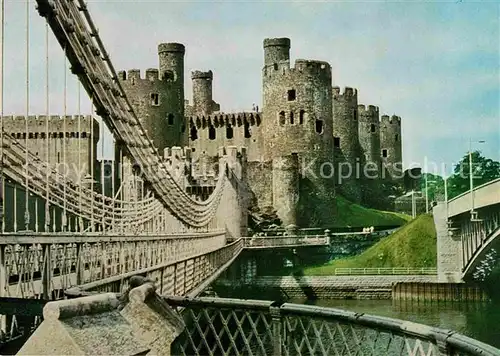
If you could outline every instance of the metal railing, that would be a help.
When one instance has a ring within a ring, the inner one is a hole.
[[[114,276],[78,286],[69,290],[73,294],[77,294],[80,292],[104,292],[123,293],[128,289],[130,277],[139,275],[155,281],[159,295],[186,295],[195,296],[200,292],[224,270],[234,261],[243,248],[243,241],[240,239],[230,244],[208,252],[201,253],[173,261],[169,261],[163,264],[135,270],[119,275]]]
[[[340,276],[368,275],[437,275],[437,267],[396,267],[388,268],[335,268],[334,274]]]
[[[180,312],[186,322],[186,328],[172,345],[171,353],[177,355],[334,355],[458,355],[500,355],[500,350],[471,338],[451,331],[405,321],[329,308],[285,303],[281,304],[269,301],[208,298],[191,299],[167,296],[166,301]]]
[[[275,247],[300,246],[326,246],[330,244],[330,237],[323,235],[317,235],[315,236],[276,236],[254,237],[247,237],[243,238],[245,248],[261,248],[266,247],[271,248]]]

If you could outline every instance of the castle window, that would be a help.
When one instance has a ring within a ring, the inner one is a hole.
[[[374,133],[376,131],[375,124],[371,124],[370,129],[371,132]]]
[[[250,125],[249,123],[245,121],[244,126],[244,137],[246,138],[250,138],[251,136],[250,129]]]
[[[174,115],[171,113],[170,112],[167,116],[167,121],[168,125],[173,125],[174,123]]]
[[[126,80],[127,79],[127,75],[125,71],[124,71],[120,74],[122,74],[122,80]]]
[[[31,131],[28,135],[29,140],[30,139],[33,139],[34,137],[33,133]]]
[[[340,148],[340,137],[334,137],[333,139],[334,147],[336,148]]]
[[[184,125],[182,125],[181,130],[182,133],[184,133],[186,129],[186,126]]]
[[[194,141],[198,138],[197,130],[196,126],[193,125],[191,128],[190,133],[190,138],[193,142]]]
[[[215,126],[210,126],[209,129],[209,135],[208,135],[210,140],[215,140],[216,138],[216,131],[214,127]]]
[[[160,105],[159,104],[159,94],[155,93],[152,93],[151,96],[151,105],[156,106]]]
[[[82,138],[87,138],[87,133],[86,132],[82,132],[81,135]]]
[[[274,70],[278,70],[278,64],[276,63],[273,64]]]
[[[290,89],[292,90],[288,90],[288,101],[295,101],[296,99],[296,93],[295,89]]]
[[[60,163],[60,152],[58,152],[57,155],[57,163]]]
[[[292,124],[293,126],[294,122],[294,113],[292,112],[290,112],[290,124]]]
[[[227,125],[229,126],[226,127],[226,138],[228,139],[232,139],[233,137],[233,130],[232,126]]]
[[[279,125],[283,126],[284,125],[286,120],[285,116],[285,112],[283,111],[282,110],[279,114]]]
[[[63,132],[59,132],[59,138],[64,138],[64,136]]]
[[[315,125],[316,133],[321,134],[323,133],[323,120],[316,120]]]
[[[299,117],[299,124],[303,124],[304,122],[305,111],[304,110],[300,110]]]
[[[383,149],[382,152],[382,157],[386,158],[388,157],[388,153],[387,149]]]
[[[168,81],[174,81],[174,75],[173,71],[168,70],[163,73],[163,78],[161,79]]]
[[[395,142],[397,142],[399,138],[397,133],[395,136]]]

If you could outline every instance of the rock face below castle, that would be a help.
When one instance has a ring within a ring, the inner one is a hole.
[[[143,79],[138,70],[119,73],[123,86],[139,118],[144,124],[159,149],[176,146],[184,146],[190,149],[189,164],[205,166],[217,157],[220,147],[238,146],[246,147],[247,167],[245,179],[250,205],[264,212],[275,211],[284,225],[324,225],[332,221],[335,209],[335,194],[339,193],[351,200],[369,205],[382,199],[380,185],[400,180],[402,171],[402,152],[401,119],[396,116],[379,118],[379,109],[374,106],[359,105],[357,89],[333,87],[331,64],[322,61],[298,59],[291,67],[290,58],[291,41],[287,38],[269,38],[264,40],[264,65],[262,69],[263,107],[249,112],[231,113],[220,112],[220,105],[213,100],[212,90],[213,72],[192,71],[193,89],[193,102],[191,106],[184,98],[183,76],[185,48],[180,43],[159,44],[159,69],[148,69]],[[195,180],[207,175],[197,171]]]

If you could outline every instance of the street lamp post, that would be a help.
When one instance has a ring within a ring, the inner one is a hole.
[[[469,138],[469,176],[470,187],[471,211],[471,220],[477,220],[477,215],[475,211],[474,210],[474,196],[473,183],[474,185],[473,178],[473,170],[472,149],[472,140],[473,139]],[[485,143],[485,141],[484,140],[480,140],[476,142],[479,143]]]

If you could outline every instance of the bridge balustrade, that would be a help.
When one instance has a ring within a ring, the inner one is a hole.
[[[208,298],[190,299],[175,297],[168,297],[164,299],[183,316],[186,324],[185,331],[172,344],[172,354],[181,355],[377,355],[499,355],[500,350],[478,341],[449,330],[445,330],[401,320],[363,314],[329,308],[267,301]]]
[[[281,247],[304,246],[313,246],[330,245],[330,237],[323,235],[316,235],[314,236],[276,236],[254,237],[248,237],[244,238],[244,244],[245,248],[268,248]]]
[[[144,276],[155,282],[159,295],[166,295],[196,296],[202,291],[224,271],[237,257],[243,248],[243,239],[239,240],[209,252],[202,252],[195,255],[185,258],[178,259],[148,268],[143,269],[133,270],[127,273],[99,280],[70,289],[67,293],[74,295],[78,295],[79,293],[94,292],[105,293],[103,292],[124,293],[129,287],[129,278],[136,275]]]
[[[128,236],[83,235],[31,236],[21,236],[17,235],[3,236],[0,240],[0,289],[3,297],[40,298],[49,300],[62,298],[64,290],[73,286],[89,283],[157,267],[203,253],[216,250],[225,245],[226,239],[224,230],[219,232],[192,235]]]

